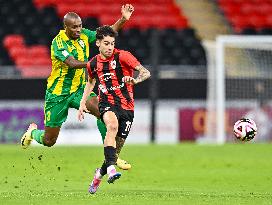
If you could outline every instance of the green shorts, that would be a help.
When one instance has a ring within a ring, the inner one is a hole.
[[[71,108],[79,109],[81,99],[84,92],[84,87],[82,87],[75,92],[69,95],[61,95],[59,96],[46,91],[45,102],[44,111],[45,117],[44,122],[45,126],[50,127],[61,127],[62,123],[66,121],[68,115],[68,111],[70,107]],[[97,96],[93,91],[91,94],[90,92],[90,97],[95,97]]]

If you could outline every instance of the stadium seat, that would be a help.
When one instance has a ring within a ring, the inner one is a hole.
[[[49,50],[46,46],[40,45],[37,45],[29,47],[28,48],[29,55],[33,57],[33,58],[37,58],[42,57],[50,59]]]
[[[254,15],[252,14],[248,16],[248,22],[256,29],[260,29],[266,27],[267,24],[266,19],[264,16],[260,15]]]
[[[30,67],[34,65],[34,63],[33,59],[28,56],[27,57],[23,56],[22,57],[18,57],[15,61],[17,66],[20,70],[22,70],[26,68]]]
[[[236,15],[240,13],[240,7],[234,4],[230,4],[232,3],[228,4],[225,4],[221,6],[221,8],[226,16],[232,16]]]
[[[8,50],[9,54],[13,60],[15,60],[21,57],[25,57],[26,55],[28,58],[27,53],[28,55],[27,50],[27,48],[23,47],[13,47]]]
[[[248,3],[244,3],[240,5],[240,10],[241,14],[246,15],[256,15],[258,12],[258,7],[255,7],[257,6],[253,4],[249,2],[250,3],[246,2]]]
[[[24,45],[24,40],[22,36],[20,35],[9,35],[5,37],[3,41],[3,44],[6,49],[11,49],[9,48],[16,46],[16,47],[20,46],[18,47],[23,47]]]
[[[266,16],[266,23],[268,28],[272,28],[272,14],[270,14]]]
[[[272,2],[270,3],[263,3],[256,5],[256,9],[258,13],[264,15],[262,14],[267,14],[269,15],[271,13],[272,9]]]
[[[64,4],[59,4],[57,8],[55,9],[57,9],[57,13],[59,16],[63,16],[72,9],[71,8],[69,5],[69,4],[62,3]]]
[[[249,0],[251,1],[245,0],[219,0],[218,3],[219,6],[225,15],[227,19],[231,24],[234,29],[235,32],[240,33],[245,33],[252,34],[255,32],[253,32],[249,30],[243,31],[245,29],[250,29],[252,28],[256,30],[255,34],[259,32],[256,31],[266,28],[272,26],[271,24],[268,16],[269,16],[272,10],[272,2],[269,0]]]
[[[33,65],[42,66],[40,67],[45,66],[50,67],[51,66],[51,62],[50,58],[41,56],[40,56],[36,58],[35,59],[33,63]]]

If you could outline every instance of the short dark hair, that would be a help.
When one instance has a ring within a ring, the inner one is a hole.
[[[96,38],[97,40],[101,40],[105,37],[107,36],[114,37],[114,38],[118,36],[117,32],[115,32],[111,26],[105,25],[104,26],[98,27],[96,30]]]

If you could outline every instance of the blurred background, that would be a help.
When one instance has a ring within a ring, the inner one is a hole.
[[[272,0],[115,0],[8,0],[0,0],[0,91],[0,143],[18,143],[21,136],[27,128],[30,122],[37,121],[39,128],[43,127],[43,103],[46,86],[46,80],[51,71],[50,46],[52,40],[62,28],[62,18],[68,11],[74,11],[82,17],[83,27],[94,30],[99,26],[106,24],[111,25],[121,16],[120,11],[121,5],[127,3],[133,4],[135,11],[130,20],[119,33],[116,48],[128,50],[136,56],[142,64],[152,71],[152,79],[135,87],[135,96],[136,102],[135,117],[128,143],[176,143],[185,141],[208,142],[216,142],[217,135],[206,134],[208,129],[212,130],[213,122],[207,120],[208,112],[213,112],[208,105],[218,106],[218,96],[213,94],[220,83],[224,84],[224,112],[225,117],[215,122],[225,125],[224,131],[226,135],[224,141],[236,142],[231,132],[234,122],[243,116],[249,116],[255,120],[259,130],[267,130],[265,134],[259,134],[255,141],[264,141],[268,142],[272,139],[270,125],[272,109],[270,104],[271,92],[272,44],[269,38],[272,33]],[[92,144],[101,143],[94,117],[91,116],[82,123],[77,122],[76,111],[71,109],[67,121],[63,126],[57,144]],[[224,70],[223,78],[218,82],[219,77],[217,71],[218,50],[216,43],[218,35],[254,36],[255,38],[241,45],[239,40],[225,46],[223,56],[225,60],[222,65]],[[94,43],[90,49],[90,58],[98,53]],[[256,39],[265,39],[261,43]]]

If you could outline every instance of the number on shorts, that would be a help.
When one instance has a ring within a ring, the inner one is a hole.
[[[127,120],[126,125],[125,131],[129,132],[132,124],[129,120],[128,122]]]
[[[51,116],[51,112],[49,110],[46,114],[46,121],[50,121]]]

